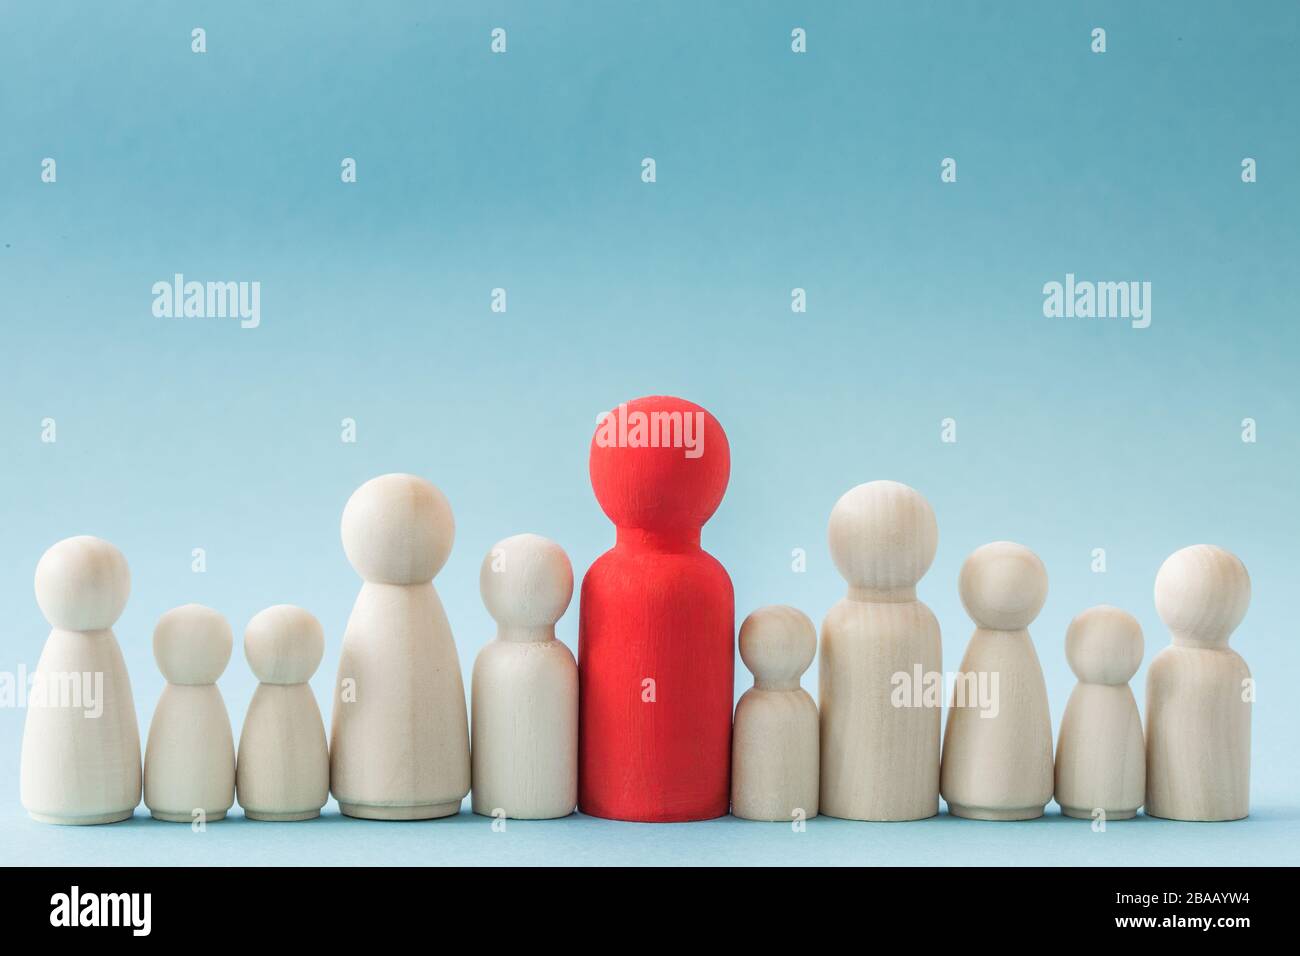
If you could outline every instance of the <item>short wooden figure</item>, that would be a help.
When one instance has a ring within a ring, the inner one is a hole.
[[[741,657],[754,676],[754,686],[745,692],[736,706],[733,733],[731,801],[733,815],[750,820],[778,821],[806,820],[818,814],[819,770],[819,734],[817,705],[800,684],[800,677],[811,664],[817,648],[816,630],[808,617],[794,607],[768,606],[755,611],[744,620],[738,637]]]
[[[485,556],[480,573],[480,590],[486,607],[498,625],[497,636],[481,650],[474,664],[471,693],[472,806],[475,813],[522,819],[544,819],[566,816],[574,811],[577,802],[578,676],[576,661],[567,646],[556,640],[554,627],[567,608],[573,592],[573,573],[568,557],[557,543],[533,534],[521,534],[501,541]]]
[[[318,817],[329,795],[329,758],[323,720],[309,682],[319,665],[324,651],[324,633],[319,621],[304,609],[290,605],[278,605],[261,611],[250,620],[245,632],[244,649],[249,665],[260,682],[249,706],[239,741],[237,776],[238,799],[248,819],[268,821],[299,821]]]
[[[216,682],[225,669],[231,655],[233,638],[229,623],[221,613],[196,603],[166,611],[158,621],[153,638],[154,657],[167,683],[155,709],[149,731],[144,760],[144,801],[155,819],[181,823],[212,822],[223,819],[234,802],[235,774],[235,750],[229,715]]]
[[[1079,680],[1069,699],[1060,726],[1055,765],[1055,797],[1065,816],[1089,819],[1123,820],[1134,817],[1145,796],[1145,748],[1139,711],[1129,683],[1143,660],[1143,634],[1135,617],[1112,606],[1096,606],[1081,613],[1070,623],[1066,637],[1066,657]]]

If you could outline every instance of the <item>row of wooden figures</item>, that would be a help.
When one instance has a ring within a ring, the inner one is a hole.
[[[365,581],[343,640],[330,743],[308,681],[321,662],[325,640],[320,622],[301,608],[281,604],[258,613],[245,628],[244,653],[260,684],[249,706],[236,755],[228,714],[216,683],[232,654],[232,630],[221,613],[195,604],[162,615],[152,645],[167,683],[153,716],[141,769],[138,729],[125,664],[111,629],[126,604],[130,579],[124,555],[98,537],[69,538],[49,548],[36,569],[36,599],[53,628],[37,669],[38,684],[80,674],[103,675],[97,719],[51,699],[29,707],[22,757],[22,802],[35,819],[56,824],[105,823],[129,818],[140,799],[163,821],[220,820],[237,797],[248,818],[285,821],[315,818],[332,790],[344,814],[373,819],[426,819],[456,813],[470,788],[475,813],[534,819],[568,816],[579,803],[579,671],[573,655],[554,635],[574,591],[571,564],[559,544],[529,533],[501,540],[483,560],[480,593],[499,630],[474,662],[469,723],[454,641],[431,581],[450,551],[450,527],[414,520],[396,504],[437,489],[410,476],[385,476],[361,486],[343,514],[344,550]],[[1079,679],[1063,716],[1055,757],[1045,682],[1028,629],[1048,595],[1046,569],[1030,549],[1006,541],[985,545],[967,557],[959,576],[960,599],[976,626],[953,686],[946,733],[940,735],[942,669],[939,625],[914,590],[936,554],[938,526],[918,491],[883,480],[854,487],[837,502],[828,525],[831,555],[850,587],[822,627],[819,706],[799,685],[818,648],[809,617],[789,606],[764,607],[747,616],[739,631],[739,653],[756,680],[734,708],[730,809],[738,817],[768,821],[826,815],[861,820],[916,820],[937,814],[941,793],[954,816],[1018,821],[1040,816],[1053,794],[1067,816],[1128,819],[1144,804],[1151,815],[1184,820],[1235,820],[1248,814],[1251,688],[1246,664],[1226,644],[1249,602],[1249,579],[1241,562],[1222,549],[1201,544],[1173,553],[1155,577],[1155,604],[1174,641],[1149,667],[1146,739],[1129,682],[1143,659],[1143,635],[1134,617],[1112,606],[1093,607],[1073,619],[1065,639],[1067,659]],[[672,708],[672,690],[649,681],[628,695],[629,707]],[[423,546],[394,552],[392,540],[423,535]]]

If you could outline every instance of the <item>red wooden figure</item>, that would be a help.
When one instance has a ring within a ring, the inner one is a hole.
[[[734,595],[730,578],[720,563],[700,548],[701,528],[720,504],[729,478],[730,450],[722,427],[707,411],[683,399],[652,395],[621,405],[599,424],[591,446],[590,473],[595,496],[617,529],[616,544],[589,568],[581,587],[579,638],[580,708],[579,810],[597,817],[652,822],[701,820],[725,815],[729,808],[731,715],[734,696]]]

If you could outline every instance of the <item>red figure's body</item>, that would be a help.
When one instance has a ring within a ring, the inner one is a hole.
[[[729,449],[723,429],[707,411],[682,399],[656,396],[638,399],[619,408],[598,428],[591,447],[590,472],[596,498],[617,528],[616,544],[590,567],[581,585],[579,637],[580,717],[579,810],[598,817],[653,822],[700,820],[726,815],[729,808],[731,719],[734,690],[734,597],[731,581],[720,563],[700,548],[700,530],[722,500],[729,474]],[[695,447],[672,446],[669,435],[702,443]]]

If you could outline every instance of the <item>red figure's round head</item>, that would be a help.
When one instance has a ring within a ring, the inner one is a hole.
[[[617,527],[655,531],[699,529],[718,508],[728,483],[730,464],[729,446],[723,428],[709,412],[689,401],[671,396],[646,396],[617,406],[598,423],[590,451],[590,474],[594,492],[604,512]]]

